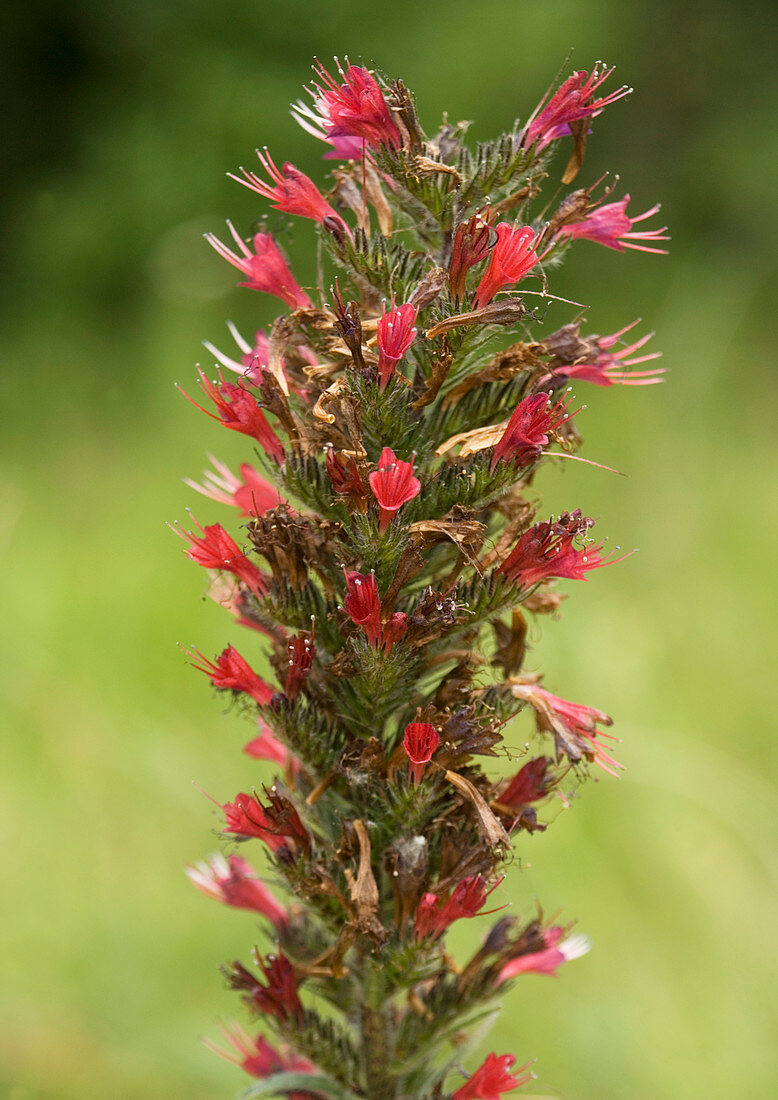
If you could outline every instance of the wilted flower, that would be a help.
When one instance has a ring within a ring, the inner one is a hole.
[[[255,961],[268,983],[264,985],[239,962],[233,963],[232,968],[226,970],[226,977],[232,988],[242,991],[246,996],[246,1000],[250,1005],[264,1013],[274,1016],[283,1023],[294,1021],[301,1023],[303,1011],[297,990],[297,981],[294,968],[288,958],[280,952],[276,955],[271,953],[264,960],[255,950],[254,955]]]
[[[554,695],[542,688],[531,679],[517,678],[511,682],[511,693],[516,697],[530,703],[536,711],[538,725],[541,730],[554,733],[558,754],[565,754],[574,764],[584,757],[596,763],[609,774],[616,775],[614,769],[623,767],[606,752],[598,738],[616,739],[596,727],[600,725],[612,726],[612,719],[606,714],[594,708],[574,703]]]
[[[622,336],[640,322],[635,321],[609,336],[591,336],[582,340],[582,347],[574,362],[553,367],[547,378],[563,375],[567,378],[590,382],[596,385],[607,386],[618,384],[638,386],[661,383],[664,368],[635,371],[627,368],[661,357],[661,353],[657,352],[636,356],[632,354],[644,346],[654,334],[649,333],[631,344],[616,351],[610,350],[617,346]]]

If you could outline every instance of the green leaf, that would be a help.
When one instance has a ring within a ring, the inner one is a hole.
[[[311,1093],[334,1100],[361,1100],[355,1093],[327,1077],[296,1072],[284,1072],[275,1074],[253,1084],[239,1094],[236,1100],[251,1100],[262,1097],[285,1096],[292,1091]]]

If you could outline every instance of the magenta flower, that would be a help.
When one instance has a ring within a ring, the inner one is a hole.
[[[239,466],[241,477],[237,477],[226,465],[209,455],[214,471],[204,471],[204,479],[202,483],[198,483],[191,479],[185,479],[185,483],[203,495],[218,502],[237,508],[242,516],[258,516],[278,506],[281,500],[278,490],[264,479],[253,466],[244,462]]]
[[[233,358],[222,352],[208,341],[203,341],[203,345],[221,365],[239,374],[251,386],[261,386],[269,361],[269,338],[263,330],[256,331],[253,345],[244,339],[232,322],[228,322],[228,328],[242,354],[239,360]],[[283,359],[281,363],[283,370]]]
[[[379,529],[383,532],[401,506],[418,495],[421,488],[420,482],[413,474],[413,462],[409,463],[398,459],[391,448],[385,446],[381,453],[377,470],[369,475],[369,483],[379,505]]]
[[[571,134],[570,123],[595,117],[608,105],[630,93],[632,89],[625,86],[595,100],[595,93],[613,71],[613,67],[606,69],[597,63],[589,74],[585,69],[577,71],[565,81],[547,103],[541,102],[522,135],[521,143],[524,148],[528,148],[537,142],[537,151],[541,151],[553,140]]]
[[[295,280],[284,257],[270,234],[258,233],[253,238],[253,253],[236,231],[229,220],[227,225],[240,252],[239,256],[212,234],[206,234],[205,238],[220,255],[243,273],[247,280],[239,285],[277,296],[293,309],[310,308],[312,304],[310,299]]]
[[[579,549],[573,545],[574,541],[583,539],[594,521],[581,515],[579,508],[572,513],[562,513],[556,522],[542,522],[531,527],[522,535],[514,549],[497,570],[524,589],[542,581],[554,578],[586,580],[585,574],[591,570],[615,563],[614,559],[603,560],[600,553],[604,544],[583,544]]]
[[[551,976],[565,962],[582,956],[592,948],[588,936],[577,934],[562,940],[565,930],[557,926],[546,930],[543,935],[545,944],[543,949],[525,954],[509,961],[500,970],[497,981],[501,984],[523,973],[536,973]]]
[[[172,530],[191,545],[186,553],[189,558],[205,568],[232,573],[241,581],[258,597],[266,595],[268,591],[267,580],[260,571],[241,551],[234,541],[219,523],[202,527],[196,523],[202,533],[202,537],[183,531],[180,527],[172,526]]]
[[[411,304],[405,304],[395,307],[393,299],[391,310],[387,313],[384,305],[382,315],[377,324],[377,341],[379,352],[378,372],[380,390],[384,390],[396,368],[396,364],[402,359],[415,339],[418,330],[414,327],[417,317],[417,308]]]
[[[244,752],[254,759],[266,760],[285,767],[290,759],[290,754],[286,746],[275,737],[271,729],[261,717],[258,722],[259,734],[244,746]]]
[[[214,1053],[235,1065],[239,1066],[248,1074],[257,1078],[264,1078],[274,1074],[283,1072],[314,1073],[314,1066],[306,1059],[293,1053],[282,1053],[275,1049],[261,1036],[251,1037],[241,1024],[234,1022],[229,1025],[221,1025],[222,1032],[235,1053],[222,1049],[210,1040],[205,1040],[204,1045]],[[307,1100],[308,1093],[290,1094],[290,1100]]]
[[[330,134],[331,125],[324,100],[318,97],[315,101],[324,113],[309,106],[300,100],[291,106],[291,113],[296,122],[311,135],[332,146],[332,150],[322,155],[325,159],[360,160],[365,152],[366,142],[362,138],[343,135]]]
[[[519,281],[535,266],[539,258],[535,250],[537,236],[530,226],[518,227],[506,222],[499,222],[494,228],[498,238],[492,250],[489,264],[477,287],[474,302],[474,308],[479,309],[489,303],[500,290]]]
[[[179,386],[177,388],[194,406],[220,422],[224,427],[250,436],[256,440],[270,456],[279,461],[283,458],[283,446],[266,419],[254,397],[241,386],[225,381],[220,370],[218,374],[218,381],[209,381],[203,370],[199,368],[198,373],[201,387],[214,403],[218,413],[211,413],[192,398]]]
[[[617,775],[614,769],[624,767],[606,752],[598,738],[617,739],[597,728],[598,725],[612,726],[611,717],[594,708],[568,701],[552,694],[531,681],[525,682],[518,680],[512,684],[511,690],[513,695],[530,703],[535,710],[539,729],[554,734],[558,754],[565,754],[574,764],[586,757],[611,775]]]
[[[195,887],[208,896],[228,906],[251,910],[267,918],[280,932],[288,925],[289,915],[285,907],[278,902],[247,861],[236,855],[226,858],[220,853],[216,853],[207,860],[186,868],[186,874]]]
[[[426,769],[426,764],[430,761],[440,742],[440,737],[432,724],[424,722],[414,722],[406,725],[403,742],[403,746],[409,761],[409,772],[413,779],[414,785],[418,786]]]
[[[530,465],[539,458],[549,441],[549,434],[558,428],[573,415],[568,412],[569,402],[558,401],[551,407],[548,393],[540,393],[526,396],[519,404],[512,415],[504,433],[494,448],[490,468],[492,472],[499,461],[521,468]]]
[[[382,92],[375,79],[366,68],[348,65],[344,72],[336,58],[337,70],[344,82],[340,85],[317,60],[313,69],[321,83],[314,83],[315,93],[308,89],[313,97],[316,109],[327,140],[348,139],[359,139],[375,149],[383,144],[396,149],[401,143],[401,137]]]
[[[327,216],[333,218],[346,228],[341,218],[325,199],[312,180],[289,162],[283,163],[283,169],[279,170],[267,151],[257,151],[257,155],[263,168],[273,181],[272,186],[261,180],[258,175],[241,168],[244,178],[228,173],[231,178],[271,201],[275,208],[283,212],[311,219],[321,224]]]
[[[636,356],[632,354],[644,346],[654,334],[649,333],[633,343],[614,352],[612,348],[617,345],[621,337],[640,322],[636,320],[612,335],[589,337],[584,341],[590,352],[574,363],[554,368],[546,378],[562,375],[606,387],[615,384],[639,386],[659,383],[663,380],[664,368],[635,371],[627,368],[661,357],[661,353],[657,352]]]
[[[258,676],[234,647],[230,645],[217,657],[215,663],[206,659],[199,651],[194,651],[201,664],[192,661],[192,666],[209,676],[214,687],[220,690],[228,690],[247,694],[261,706],[267,706],[275,691]]]
[[[658,203],[639,216],[631,218],[626,214],[626,208],[631,196],[627,194],[620,201],[597,207],[588,213],[581,221],[561,226],[557,231],[557,238],[573,238],[590,240],[621,252],[626,248],[659,254],[666,254],[668,250],[634,242],[651,241],[663,241],[671,239],[666,235],[666,226],[657,229],[632,232],[633,225],[650,217],[660,210]]]
[[[528,1071],[530,1063],[517,1070],[515,1074],[509,1072],[515,1061],[515,1057],[507,1054],[500,1056],[490,1053],[481,1067],[474,1072],[467,1082],[452,1095],[451,1100],[498,1100],[501,1095],[520,1087],[533,1079],[534,1075]]]

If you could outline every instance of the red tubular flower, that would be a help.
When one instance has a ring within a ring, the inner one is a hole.
[[[574,238],[591,240],[604,246],[620,251],[626,248],[659,254],[668,254],[666,249],[656,248],[637,242],[646,241],[662,241],[671,239],[666,235],[666,227],[647,231],[632,232],[633,225],[650,217],[660,210],[658,203],[639,216],[631,219],[626,213],[626,207],[631,197],[627,193],[622,200],[595,208],[579,222],[563,225],[557,230],[557,238]]]
[[[385,653],[390,653],[393,645],[403,637],[406,633],[408,616],[403,612],[394,612],[386,623],[383,624],[382,631],[382,647]]]
[[[268,591],[267,581],[261,572],[242,552],[220,523],[202,527],[196,523],[202,533],[202,538],[173,526],[172,528],[178,535],[190,544],[190,549],[185,552],[189,558],[203,567],[231,573],[244,583],[255,596],[260,597],[266,595]]]
[[[285,686],[285,694],[291,700],[297,699],[303,681],[311,667],[316,653],[314,641],[313,625],[310,633],[304,632],[289,639],[288,646],[288,669]]]
[[[290,758],[289,752],[285,745],[274,736],[272,731],[265,721],[260,718],[258,724],[259,734],[244,746],[244,752],[254,759],[260,759],[269,761],[285,767]]]
[[[257,838],[263,840],[273,852],[284,846],[284,838],[271,830],[272,824],[256,795],[250,795],[242,791],[236,797],[233,803],[224,804],[222,808],[225,815],[225,827],[224,831],[240,838]]]
[[[378,372],[379,376],[379,387],[383,391],[395,371],[397,362],[402,359],[415,339],[417,332],[414,326],[417,318],[417,308],[411,304],[404,304],[395,308],[393,299],[391,311],[386,314],[385,305],[377,327],[377,341],[379,352]]]
[[[374,574],[365,575],[344,570],[348,593],[344,600],[344,607],[354,623],[363,627],[369,643],[373,649],[377,648],[381,641],[382,630],[380,621],[381,603],[378,587]]]
[[[481,875],[474,875],[462,879],[448,900],[443,900],[433,893],[424,894],[418,907],[415,928],[415,936],[420,940],[429,937],[437,938],[457,919],[474,917],[481,911],[489,895],[502,880],[498,880],[489,888]]]
[[[414,722],[406,726],[403,743],[404,749],[409,759],[409,773],[413,777],[414,785],[419,785],[427,764],[436,750],[440,740],[439,736],[434,727],[430,723],[420,722]]]
[[[498,236],[489,223],[490,213],[488,207],[483,211],[479,211],[458,226],[454,236],[451,261],[449,268],[449,286],[452,296],[459,301],[464,295],[467,272],[492,252],[498,240]]]
[[[590,938],[580,933],[563,940],[564,928],[553,927],[546,930],[543,935],[545,947],[539,951],[529,952],[507,962],[500,970],[497,981],[500,984],[521,974],[530,972],[547,975],[554,974],[560,965],[567,961],[577,958],[587,953],[591,948]]]
[[[241,964],[237,961],[226,974],[231,987],[245,993],[247,1002],[262,1012],[274,1016],[284,1024],[292,1020],[300,1024],[303,1017],[303,1011],[297,990],[297,981],[294,969],[290,961],[282,954],[269,954],[264,961],[255,950],[254,955],[255,961],[268,983],[264,985]]]
[[[185,483],[201,494],[220,503],[238,508],[242,516],[258,516],[278,506],[281,502],[281,498],[276,488],[261,477],[257,470],[248,463],[241,463],[240,468],[240,479],[226,465],[220,462],[214,456],[208,455],[215,471],[204,471],[204,481],[200,484],[191,479],[185,479]]]
[[[359,138],[372,148],[379,148],[383,144],[396,149],[401,143],[401,137],[382,92],[375,79],[366,68],[348,65],[344,72],[336,58],[338,72],[344,82],[340,85],[317,60],[313,69],[321,83],[314,83],[318,95],[311,93],[325,129],[328,140],[343,138]]]
[[[215,663],[208,660],[198,651],[195,652],[201,663],[192,662],[193,666],[208,675],[216,689],[245,693],[255,700],[261,706],[265,706],[276,692],[258,676],[234,647],[230,645],[218,657]]]
[[[492,472],[500,460],[519,468],[531,465],[538,458],[549,441],[549,433],[559,428],[572,414],[568,413],[569,403],[558,401],[551,407],[549,395],[545,393],[537,393],[524,398],[517,407],[511,417],[504,433],[494,448],[490,468]]]
[[[275,208],[283,212],[304,217],[322,223],[326,217],[333,217],[346,228],[341,218],[325,199],[312,180],[290,163],[284,163],[282,171],[278,169],[267,150],[263,151],[256,150],[261,166],[274,182],[273,186],[264,182],[254,173],[241,168],[244,178],[228,173],[231,178],[271,201]]]
[[[264,1078],[273,1074],[285,1072],[314,1073],[314,1066],[307,1059],[292,1053],[287,1054],[279,1052],[261,1036],[251,1037],[240,1024],[234,1022],[229,1025],[221,1025],[222,1033],[235,1053],[222,1049],[210,1040],[205,1040],[204,1045],[214,1053],[235,1065],[239,1066],[248,1074],[257,1078]],[[308,1094],[296,1093],[290,1095],[290,1100],[307,1100]]]
[[[210,413],[195,401],[179,386],[179,390],[191,403],[227,428],[247,435],[256,440],[271,457],[279,462],[283,457],[283,446],[263,414],[255,398],[241,386],[225,381],[220,370],[218,382],[209,380],[202,369],[198,369],[200,385],[216,406],[218,414]]]
[[[499,803],[509,809],[517,812],[532,803],[545,797],[557,778],[549,770],[550,761],[542,755],[527,762],[511,780],[498,797]]]
[[[535,250],[537,236],[530,226],[518,227],[506,222],[500,222],[495,227],[497,242],[492,250],[489,264],[477,288],[473,307],[478,310],[489,303],[500,290],[519,281],[535,266],[539,258]]]
[[[228,220],[227,224],[240,252],[239,256],[212,234],[206,234],[205,238],[220,255],[243,273],[248,280],[240,285],[277,296],[293,309],[312,307],[311,300],[295,280],[284,257],[270,234],[258,233],[253,237],[253,253]]]
[[[515,1061],[515,1057],[508,1054],[500,1056],[490,1053],[481,1067],[475,1071],[468,1081],[453,1094],[451,1100],[498,1100],[501,1095],[520,1087],[533,1079],[534,1075],[527,1071],[531,1063],[527,1063],[513,1074],[509,1072]]]
[[[639,386],[659,383],[663,380],[664,368],[635,371],[624,369],[661,357],[660,351],[635,357],[633,353],[643,347],[654,334],[650,333],[616,352],[611,351],[623,335],[638,324],[637,320],[610,336],[590,336],[584,341],[589,353],[572,364],[555,367],[547,377],[562,375],[606,387],[615,384]]]
[[[236,855],[226,858],[220,853],[216,853],[206,861],[186,868],[186,874],[195,887],[208,896],[229,906],[254,911],[267,918],[280,932],[288,925],[289,915],[285,907],[278,902],[247,861]]]
[[[571,134],[570,123],[599,115],[605,107],[631,92],[631,88],[624,86],[596,100],[593,95],[613,71],[613,67],[606,69],[598,63],[589,74],[586,70],[578,70],[564,82],[545,105],[541,102],[522,136],[521,143],[524,148],[528,148],[537,142],[537,150],[541,151],[553,140]]]
[[[511,685],[511,692],[516,697],[530,703],[535,710],[539,730],[554,733],[557,753],[566,755],[574,764],[585,757],[613,776],[617,775],[614,769],[624,767],[607,753],[597,737],[616,740],[614,736],[597,729],[598,725],[612,726],[612,719],[608,715],[593,708],[557,697],[534,683],[518,680]]]
[[[555,578],[585,580],[588,571],[615,563],[624,558],[603,560],[600,553],[604,544],[595,545],[585,544],[579,549],[573,546],[573,541],[584,537],[595,521],[581,516],[582,512],[578,509],[572,513],[562,513],[556,522],[542,522],[531,527],[522,535],[514,549],[497,570],[524,589],[544,580]]]
[[[378,470],[369,475],[369,484],[378,502],[380,515],[379,528],[383,532],[401,506],[418,495],[421,488],[420,482],[413,474],[413,462],[409,463],[399,460],[391,448],[384,446],[379,461]]]

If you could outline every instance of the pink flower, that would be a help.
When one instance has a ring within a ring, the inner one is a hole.
[[[235,1053],[223,1050],[210,1040],[205,1040],[204,1045],[214,1053],[235,1065],[239,1066],[250,1075],[261,1079],[282,1072],[314,1073],[314,1066],[306,1059],[293,1053],[282,1053],[275,1049],[261,1036],[251,1037],[241,1024],[234,1022],[229,1025],[221,1025],[222,1032]],[[290,1100],[301,1099],[309,1094],[297,1093],[290,1095]]]
[[[248,280],[238,285],[244,286],[279,297],[292,309],[310,308],[312,304],[310,299],[295,280],[284,257],[270,234],[258,233],[253,237],[253,252],[248,247],[228,220],[227,225],[240,252],[239,256],[212,234],[206,234],[205,238],[220,255],[243,273]]]
[[[400,133],[392,118],[386,101],[374,77],[366,68],[348,65],[344,72],[336,58],[338,72],[344,82],[340,85],[317,60],[313,69],[321,83],[314,83],[315,93],[309,89],[328,140],[341,138],[360,139],[373,148],[378,148],[383,144],[396,149],[401,143]]]
[[[544,798],[557,778],[549,770],[550,761],[546,757],[540,756],[527,762],[510,781],[503,791],[498,796],[499,803],[508,809],[518,811],[534,802]]]
[[[397,362],[402,359],[415,339],[417,332],[414,326],[417,318],[417,308],[411,304],[404,304],[395,308],[393,299],[391,311],[386,314],[385,305],[377,326],[377,341],[379,352],[378,372],[380,390],[384,390],[395,370]]]
[[[297,981],[294,968],[288,958],[281,953],[268,955],[264,961],[254,949],[255,961],[268,983],[264,985],[239,962],[233,963],[232,968],[225,971],[232,988],[240,990],[246,994],[246,1000],[255,1008],[264,1013],[274,1016],[283,1023],[293,1022],[302,1023],[303,1011],[297,990]]]
[[[231,573],[241,581],[258,597],[266,595],[268,591],[267,581],[261,572],[243,553],[220,524],[208,525],[204,528],[197,524],[202,533],[202,537],[186,532],[175,526],[171,527],[181,538],[190,543],[190,549],[185,552],[189,558],[203,567]]]
[[[546,975],[552,975],[565,962],[582,956],[592,948],[588,936],[578,934],[563,940],[564,929],[556,926],[546,930],[543,935],[545,944],[543,949],[525,954],[511,960],[501,968],[497,979],[498,985],[523,973],[536,973]]]
[[[474,1072],[467,1082],[452,1095],[451,1100],[498,1100],[501,1095],[520,1087],[533,1079],[534,1075],[527,1071],[531,1062],[517,1070],[515,1075],[509,1072],[515,1061],[515,1057],[507,1054],[500,1056],[490,1053],[481,1067]]]
[[[261,706],[265,706],[276,692],[258,676],[234,647],[230,645],[218,656],[215,663],[206,659],[199,651],[194,651],[201,663],[192,662],[193,666],[208,675],[215,687],[220,690],[229,690],[247,694]]]
[[[519,281],[535,266],[539,258],[535,250],[537,236],[530,226],[518,227],[506,222],[500,222],[494,227],[497,234],[497,242],[492,250],[489,264],[477,287],[474,302],[474,308],[479,309],[489,303],[500,290]]]
[[[209,342],[204,341],[203,345],[221,365],[239,374],[249,385],[256,386],[261,385],[269,362],[269,338],[263,330],[256,330],[253,346],[245,340],[232,322],[228,322],[228,327],[238,347],[243,354],[239,360],[234,359],[222,352]]]
[[[271,201],[275,208],[283,212],[304,217],[322,223],[326,217],[331,217],[346,228],[341,218],[325,199],[312,180],[290,163],[284,163],[283,170],[279,170],[267,151],[256,150],[261,166],[274,182],[273,186],[262,181],[256,174],[241,168],[244,178],[228,173],[231,178]]]
[[[514,549],[497,570],[524,589],[542,581],[554,578],[585,580],[588,571],[615,563],[614,559],[604,560],[600,553],[604,544],[594,545],[585,543],[578,549],[573,544],[574,540],[582,540],[595,521],[582,516],[580,508],[572,513],[562,513],[557,522],[542,522],[531,527],[522,535]]]
[[[440,739],[439,735],[432,724],[424,722],[415,722],[406,725],[403,742],[403,747],[409,760],[409,772],[413,779],[414,785],[418,785],[422,778],[427,764],[438,747]]]
[[[360,160],[365,152],[365,142],[363,138],[329,134],[332,125],[326,112],[327,108],[322,99],[317,99],[315,103],[320,104],[324,114],[312,108],[300,100],[291,106],[291,113],[296,122],[311,135],[332,146],[332,150],[322,155],[325,159]]]
[[[574,363],[555,367],[547,377],[562,375],[606,387],[615,384],[632,385],[636,386],[660,383],[664,368],[636,371],[623,369],[661,357],[660,352],[637,356],[633,356],[634,352],[642,348],[654,334],[650,333],[616,352],[609,350],[618,344],[621,337],[640,322],[636,320],[610,336],[593,336],[586,339],[588,354]]]
[[[283,445],[268,423],[255,398],[241,386],[225,381],[220,370],[218,381],[209,381],[203,370],[198,368],[200,385],[216,406],[218,413],[210,413],[195,401],[179,386],[179,390],[196,407],[221,423],[224,427],[247,435],[255,439],[271,457],[279,461],[283,458]]]
[[[421,488],[420,482],[413,474],[413,462],[409,463],[399,460],[391,448],[385,446],[381,453],[377,471],[369,474],[369,483],[378,503],[380,516],[379,529],[383,532],[401,506],[418,495]]]
[[[466,221],[460,223],[455,232],[452,248],[452,254],[449,270],[449,286],[452,297],[458,300],[462,298],[465,292],[465,284],[467,273],[471,268],[486,258],[494,248],[498,240],[498,236],[490,224],[490,212],[488,207],[473,215]]]
[[[597,729],[597,725],[612,726],[612,720],[608,715],[593,708],[557,697],[534,683],[518,680],[512,683],[511,692],[515,697],[530,703],[536,712],[538,726],[541,730],[554,733],[558,754],[564,754],[575,764],[584,757],[597,764],[612,776],[617,774],[614,769],[624,767],[606,752],[597,737],[616,741],[614,736]]]
[[[418,907],[415,928],[416,938],[420,940],[428,937],[437,938],[456,920],[463,918],[472,918],[481,911],[490,893],[498,886],[501,879],[488,888],[485,879],[479,875],[463,878],[447,901],[432,893],[424,894]]]
[[[364,575],[354,571],[344,571],[348,593],[344,600],[344,607],[354,623],[362,627],[372,648],[377,648],[381,641],[381,601],[377,583],[374,574]]]
[[[662,241],[671,239],[666,235],[666,227],[646,231],[632,232],[633,225],[650,217],[660,210],[658,203],[639,216],[631,219],[626,213],[626,208],[631,196],[627,193],[622,200],[595,208],[579,222],[563,225],[556,231],[559,238],[570,238],[587,239],[621,252],[626,248],[659,254],[667,254],[667,250],[633,242],[648,241]]]
[[[216,471],[204,471],[204,483],[198,483],[191,479],[185,479],[185,483],[203,495],[223,504],[238,508],[242,516],[258,516],[280,505],[281,498],[276,488],[261,477],[257,470],[248,463],[241,463],[240,468],[241,478],[238,477],[225,465],[209,454],[210,460]]]
[[[605,69],[598,63],[589,74],[585,69],[577,71],[563,83],[545,106],[541,103],[522,135],[521,143],[524,148],[528,148],[537,142],[537,152],[541,151],[553,140],[571,134],[570,123],[595,117],[608,105],[630,93],[631,89],[626,86],[598,99],[593,98],[595,93],[613,71],[613,68]]]
[[[538,458],[549,441],[549,433],[554,431],[573,415],[568,413],[569,403],[558,401],[551,407],[548,393],[540,393],[526,396],[519,404],[512,415],[504,433],[494,448],[490,468],[492,472],[500,460],[519,468],[531,465]]]
[[[254,911],[269,919],[279,931],[284,930],[290,918],[285,907],[278,902],[247,861],[236,855],[226,858],[217,852],[206,861],[186,868],[187,875],[196,888],[208,896],[229,906]]]
[[[261,717],[258,722],[259,734],[244,746],[244,752],[252,758],[266,760],[285,767],[290,758],[290,754],[286,746],[274,736],[271,729]]]

